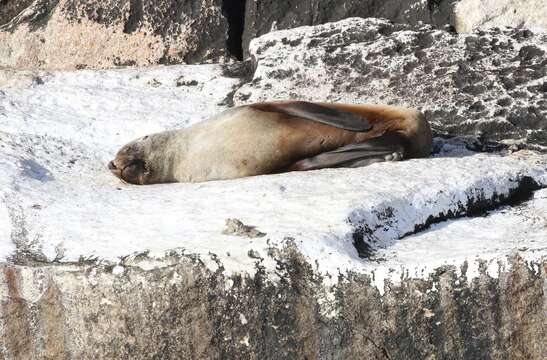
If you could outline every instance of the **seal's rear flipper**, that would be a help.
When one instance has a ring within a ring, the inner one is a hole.
[[[329,152],[322,153],[314,157],[301,160],[291,166],[289,170],[310,170],[326,168],[345,167],[359,167],[368,165],[376,162],[389,161],[399,161],[406,157],[407,140],[401,135],[394,133],[388,133],[376,138],[373,138],[365,141],[344,146]]]
[[[266,112],[275,112],[291,116],[305,119],[325,124],[346,130],[358,132],[365,132],[371,129],[372,127],[368,120],[358,114],[351,112],[329,107],[316,103],[301,101],[290,101],[286,102],[267,102],[248,105],[254,109]]]

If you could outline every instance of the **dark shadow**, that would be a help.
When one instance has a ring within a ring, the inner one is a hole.
[[[483,136],[465,135],[453,135],[441,133],[433,131],[433,142],[432,157],[461,157],[474,155],[476,153],[492,153],[510,150],[511,147],[503,143],[491,140]],[[514,150],[520,150],[520,148],[513,144]]]
[[[129,16],[125,24],[124,23],[124,28],[123,32],[129,34],[135,32],[138,28],[143,18],[144,11],[143,4],[142,0],[131,0],[130,3]]]
[[[517,206],[532,199],[534,192],[544,187],[529,176],[523,176],[516,180],[517,186],[511,189],[505,194],[499,194],[495,193],[490,196],[486,196],[481,192],[469,197],[465,203],[458,203],[456,208],[449,209],[430,216],[422,224],[415,224],[414,229],[396,239],[391,240],[384,246],[388,246],[396,241],[415,234],[428,230],[432,225],[442,223],[448,220],[456,219],[466,217],[473,217],[488,216],[489,212],[501,208],[508,206],[513,207]],[[352,223],[349,219],[359,217],[350,215],[348,220],[353,229],[353,243],[361,258],[374,259],[374,244],[370,242],[376,229],[377,228],[371,228],[365,223]],[[386,227],[389,227],[392,222],[397,222],[397,217],[393,208],[387,207],[378,213],[378,217],[383,219]],[[445,154],[448,157],[455,156],[459,157],[470,156],[477,153],[468,151],[458,155],[453,155],[449,152]],[[439,158],[445,156],[442,153],[437,155]]]
[[[230,54],[239,60],[243,60],[243,48],[242,41],[244,29],[245,11],[245,6],[246,0],[223,0],[222,7],[222,11],[228,22],[228,26],[227,49]]]
[[[38,181],[45,182],[54,180],[53,176],[49,170],[41,165],[33,159],[24,159],[19,162],[21,169],[21,175]]]

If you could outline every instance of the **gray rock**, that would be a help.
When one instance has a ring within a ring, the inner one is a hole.
[[[256,37],[274,30],[289,29],[306,25],[317,25],[340,20],[351,17],[359,17],[366,18],[371,17],[386,18],[395,22],[415,24],[423,22],[441,26],[453,23],[452,17],[453,11],[453,1],[445,0],[430,0],[426,1],[416,0],[348,0],[339,1],[327,0],[283,0],[277,1],[255,0],[248,0],[246,4],[245,27],[243,38],[243,46],[246,51],[251,40]]]
[[[363,102],[397,104],[422,109],[438,134],[482,136],[486,139],[509,142],[524,142],[530,145],[547,146],[547,102],[545,97],[547,82],[547,36],[545,32],[506,28],[502,30],[497,28],[459,35],[455,33],[434,29],[430,26],[414,26],[392,23],[386,20],[353,18],[334,23],[313,27],[305,27],[266,34],[252,42],[250,50],[256,69],[253,80],[239,89],[234,98],[235,104],[275,99],[300,99],[357,103]]]
[[[267,234],[263,233],[259,231],[253,226],[249,226],[242,223],[239,219],[230,218],[225,220],[226,224],[226,228],[223,232],[223,234],[228,235],[233,235],[251,238],[257,238],[266,236]]]
[[[167,0],[144,1],[140,0],[35,0],[18,3],[17,7],[9,1],[0,16],[0,66],[23,68],[102,68],[123,65],[138,65],[188,63],[219,60],[226,55],[226,36],[228,25],[222,13],[222,2],[218,0],[187,0],[183,1]]]
[[[205,268],[200,259],[190,256],[173,256],[155,264],[144,255],[117,266],[95,264],[33,265],[0,265],[0,356],[5,359],[27,359],[36,358],[59,359],[89,358],[98,359],[232,359],[236,358],[279,359],[307,358],[312,359],[413,359],[436,358],[465,359],[544,359],[547,341],[545,310],[546,261],[527,263],[515,256],[512,266],[500,269],[497,277],[489,276],[484,267],[477,278],[467,278],[465,268],[443,267],[423,279],[403,278],[400,283],[385,283],[385,293],[381,294],[367,275],[351,274],[339,277],[336,285],[326,286],[301,255],[290,245],[284,249],[274,251],[268,256],[277,262],[276,280],[260,271],[261,262],[257,260],[257,274],[253,277],[243,274],[225,275],[221,266],[216,272]]]
[[[123,65],[138,65],[209,62],[220,61],[230,55],[240,59],[247,56],[249,43],[254,38],[277,29],[288,29],[306,25],[317,25],[352,17],[368,17],[386,18],[398,23],[416,24],[427,23],[439,27],[449,26],[460,32],[468,32],[477,27],[508,26],[547,27],[547,4],[542,0],[346,0],[341,1],[323,0],[282,0],[278,1],[260,0],[186,0],[182,1],[168,0],[75,0],[0,0],[0,66],[27,68],[67,69],[88,67],[101,68]]]
[[[367,18],[372,17],[388,19],[398,23],[414,24],[423,23],[431,24],[437,27],[450,26],[454,27],[457,32],[469,32],[478,27],[506,26],[521,27],[547,27],[547,3],[543,0],[387,0],[345,0],[341,1],[323,0],[283,0],[277,1],[255,0],[248,0],[246,5],[245,30],[243,36],[243,47],[247,51],[250,40],[273,30],[291,29],[299,26],[323,24],[351,17],[358,17]]]

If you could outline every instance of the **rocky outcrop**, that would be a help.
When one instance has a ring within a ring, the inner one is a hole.
[[[74,72],[0,71],[0,358],[11,359],[202,359],[294,359],[546,359],[547,331],[546,189],[534,191],[547,185],[546,156],[528,150],[479,155],[471,150],[492,150],[486,139],[524,142],[529,146],[545,145],[546,35],[535,30],[495,29],[462,36],[425,26],[396,25],[384,20],[349,19],[335,24],[270,33],[251,43],[255,76],[234,95],[246,67],[205,65]],[[136,187],[118,182],[104,166],[121,144],[150,132],[187,126],[210,116],[233,103],[287,97],[326,101],[383,102],[421,107],[439,134],[485,134],[485,139],[435,138],[435,155],[430,158],[380,164],[358,169],[331,169],[208,183]],[[46,34],[63,3],[62,19],[74,15],[72,26],[83,26],[82,16],[93,12],[91,5],[71,14],[69,2],[61,0],[48,11],[53,2],[43,1],[4,27],[16,35],[24,27],[29,34]],[[148,23],[130,0],[125,5],[127,20],[117,24],[121,36],[152,36],[141,31]],[[85,65],[52,57],[65,66],[109,66],[111,58],[93,58]],[[158,62],[155,51],[146,61],[136,52],[131,61]],[[479,213],[481,217],[444,221]]]
[[[427,23],[439,28],[446,26],[453,26],[457,32],[469,32],[478,27],[506,26],[521,27],[547,27],[547,4],[542,0],[432,0],[346,0],[342,1],[322,0],[283,0],[279,1],[247,0],[245,19],[245,31],[243,35],[243,46],[246,51],[252,39],[276,29],[288,29],[308,25],[317,25],[340,20],[351,17],[358,17],[367,18],[372,17],[389,19],[394,22],[410,24]]]
[[[274,30],[289,29],[306,25],[317,25],[340,20],[350,17],[360,17],[364,18],[373,17],[390,19],[395,22],[415,24],[419,22],[425,22],[440,26],[453,23],[451,1],[442,0],[432,1],[408,0],[346,0],[342,1],[320,0],[283,0],[279,1],[247,0],[245,19],[245,30],[243,36],[243,46],[247,51],[250,41],[254,38]]]
[[[414,24],[427,23],[439,28],[452,27],[459,32],[467,32],[477,27],[503,26],[524,27],[547,27],[547,6],[543,0],[402,0],[281,0],[277,1],[259,0],[153,0],[149,1],[135,0],[23,0],[0,0],[0,66],[27,68],[67,69],[87,67],[100,68],[124,65],[145,65],[218,61],[230,57],[241,59],[247,56],[249,43],[254,38],[277,29],[288,29],[306,25],[318,25],[351,17],[386,18],[398,23]]]
[[[260,270],[262,261],[256,260],[257,274],[253,277],[243,274],[225,275],[221,266],[215,271],[207,269],[198,258],[170,256],[159,265],[143,256],[118,266],[76,264],[72,265],[0,266],[0,355],[5,359],[47,358],[52,359],[92,358],[97,359],[204,359],[297,359],[413,359],[436,358],[467,359],[545,359],[547,335],[544,310],[547,303],[545,292],[547,261],[526,263],[517,257],[513,258],[511,266],[500,270],[496,277],[489,276],[484,267],[477,278],[467,278],[465,268],[442,267],[424,279],[403,278],[399,283],[386,283],[383,294],[372,284],[370,276],[355,274],[340,275],[335,285],[323,285],[323,280],[292,246],[269,254],[277,262],[276,281]]]
[[[508,143],[521,142],[533,145],[547,146],[547,102],[544,97],[547,87],[547,33],[522,29],[501,29],[480,30],[470,34],[459,34],[435,29],[429,26],[418,27],[392,23],[386,20],[354,18],[315,27],[305,27],[266,34],[252,42],[250,50],[256,69],[253,80],[241,88],[235,95],[235,103],[243,103],[275,99],[304,99],[321,101],[389,103],[420,108],[438,133],[454,135],[480,135],[490,140],[502,140]]]
[[[435,358],[466,359],[544,359],[546,338],[545,323],[546,290],[547,189],[533,191],[547,185],[547,156],[526,150],[503,154],[480,154],[467,150],[463,139],[435,140],[436,154],[430,158],[378,164],[362,168],[289,173],[209,183],[138,186],[123,184],[108,172],[106,165],[121,144],[148,133],[187,126],[225,109],[242,70],[239,66],[195,65],[100,71],[0,72],[0,127],[0,359],[301,359],[412,359]]]
[[[132,65],[143,66],[153,64],[164,64],[218,60],[227,55],[226,44],[227,22],[222,13],[222,4],[220,0],[190,0],[186,1],[164,0],[145,1],[137,0],[80,0],[76,1],[60,0],[34,0],[13,18],[5,22],[7,16],[21,10],[21,5],[12,5],[4,15],[4,23],[0,28],[0,66],[23,68],[100,68],[124,65]]]

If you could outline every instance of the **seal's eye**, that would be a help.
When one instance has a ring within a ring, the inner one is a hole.
[[[147,136],[145,136],[141,139],[144,140],[145,140],[149,138],[148,134]]]
[[[121,175],[122,179],[130,183],[137,184],[142,184],[142,176],[148,173],[145,161],[138,159],[140,160],[133,160],[127,165],[123,169]]]

